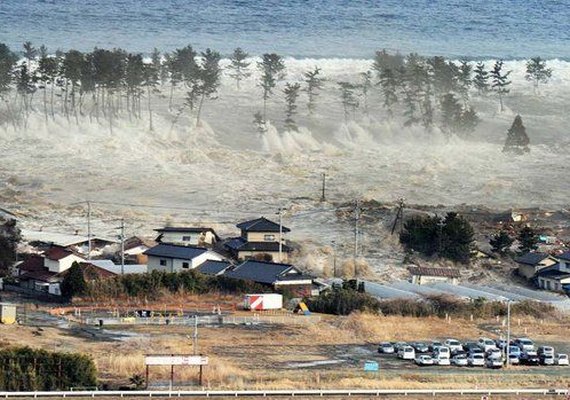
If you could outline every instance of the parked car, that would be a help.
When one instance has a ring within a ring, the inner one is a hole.
[[[445,340],[444,345],[445,346],[449,348],[452,353],[456,353],[455,352],[463,349],[463,347],[461,343],[458,340],[449,338],[451,339],[449,339]]]
[[[528,338],[519,338],[515,339],[514,344],[518,346],[523,352],[529,350],[534,350],[535,348],[534,342]]]
[[[414,348],[408,345],[399,348],[397,355],[399,359],[400,358],[406,360],[414,360],[415,358],[415,352]]]
[[[540,364],[545,365],[555,365],[555,359],[553,355],[549,354],[541,354],[543,355],[539,356]]]
[[[415,342],[417,343],[412,343],[411,345],[414,349],[416,353],[428,353],[429,351],[429,347],[427,344],[420,342]]]
[[[520,357],[522,352],[521,351],[519,347],[514,345],[510,345],[509,348],[509,354],[511,355],[515,355],[518,357]]]
[[[496,345],[494,341],[491,339],[482,337],[482,338],[479,339],[478,342],[479,347],[484,351],[482,352],[486,352],[491,349],[496,349]]]
[[[486,359],[485,364],[486,367],[495,369],[502,368],[503,364],[503,362],[501,358],[492,358],[490,357]]]
[[[463,344],[463,350],[467,352],[467,353],[471,353],[471,350],[474,349],[479,349],[479,347],[478,343],[474,342],[467,342]]]
[[[536,352],[536,351],[529,350],[527,351],[523,351],[521,354],[520,359],[520,363],[524,365],[539,365],[540,360]]]
[[[497,348],[502,349],[504,349],[507,345],[507,340],[505,339],[497,339],[495,342]]]
[[[404,342],[397,342],[393,344],[394,349],[396,353],[401,349],[399,348],[405,347],[403,346],[408,346],[408,343]]]
[[[436,347],[433,352],[433,356],[434,358],[441,357],[445,357],[449,359],[451,356],[451,352],[449,348],[445,346],[438,346],[440,347]]]
[[[433,365],[434,363],[434,361],[430,355],[424,354],[420,354],[415,357],[415,363],[420,366],[424,366]]]
[[[395,351],[394,347],[391,343],[387,342],[382,342],[378,347],[378,353],[389,354],[393,354]]]
[[[473,367],[476,366],[484,366],[485,364],[485,359],[483,354],[477,353],[473,353],[475,354],[471,354],[468,358],[468,365]]]
[[[559,353],[561,354],[557,354],[555,358],[556,362],[557,365],[566,366],[570,365],[569,364],[569,358],[567,354],[565,354]]]
[[[502,358],[502,351],[496,348],[495,349],[491,349],[486,352],[486,358],[489,358],[498,359]]]
[[[518,355],[514,354],[509,354],[508,361],[509,359],[508,363],[512,365],[516,365],[520,364],[520,360]]]
[[[436,365],[443,366],[447,366],[451,365],[450,358],[446,355],[441,353],[437,355],[436,354],[433,358],[435,366]]]
[[[438,347],[443,346],[443,343],[442,343],[438,341],[432,341],[429,345],[429,351],[432,352]]]
[[[537,351],[537,353],[539,356],[548,355],[554,356],[555,352],[554,353],[554,348],[550,346],[540,346]]]
[[[477,348],[472,348],[469,353],[470,355],[473,354],[479,354],[483,356],[484,356],[485,353],[484,352],[480,347],[475,347]]]
[[[466,355],[464,354],[460,354],[453,356],[451,359],[451,364],[457,366],[467,366],[468,364],[468,360]]]

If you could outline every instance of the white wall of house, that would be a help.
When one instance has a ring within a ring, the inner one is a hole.
[[[563,290],[562,286],[568,284],[570,284],[570,278],[566,278],[559,280],[554,279],[545,277],[539,277],[538,279],[538,283],[540,288],[546,290],[558,292],[563,292]]]
[[[559,270],[563,272],[569,272],[570,274],[570,261],[564,260],[560,260],[559,263]]]
[[[151,272],[155,270],[169,272],[179,272],[196,268],[208,260],[219,261],[224,261],[223,257],[217,253],[212,251],[207,251],[191,260],[176,259],[163,257],[149,256],[148,259],[148,272]]]
[[[246,240],[249,242],[279,242],[279,234],[278,232],[274,233],[270,232],[247,232],[247,235]],[[283,233],[282,235],[282,239],[284,242],[285,238],[285,233]]]
[[[70,268],[74,262],[82,262],[86,261],[82,258],[72,254],[71,254],[57,261],[48,259],[49,258],[44,258],[44,266],[48,268],[50,272],[60,273]]]
[[[189,232],[163,232],[161,240],[162,243],[166,243],[184,245],[201,246],[214,244],[216,240],[214,235],[211,231],[206,231],[201,233]]]
[[[420,285],[441,282],[448,282],[452,284],[457,284],[457,279],[455,278],[451,278],[443,276],[434,276],[416,275],[412,275],[412,283]]]

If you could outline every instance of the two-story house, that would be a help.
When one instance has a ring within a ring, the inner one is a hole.
[[[519,263],[518,272],[519,274],[527,279],[533,279],[538,272],[545,268],[550,267],[557,263],[557,260],[553,257],[546,253],[536,252],[530,252],[515,258],[515,262]]]
[[[240,237],[231,239],[225,243],[225,246],[235,259],[242,260],[256,259],[277,262],[287,262],[291,248],[286,245],[285,234],[291,231],[286,227],[262,217],[252,220],[243,222],[236,225],[241,231]]]
[[[179,272],[197,268],[208,260],[217,261],[224,261],[223,256],[211,250],[205,248],[192,246],[185,246],[169,244],[160,244],[144,252],[148,258],[147,269],[149,273],[155,270],[169,272]]]
[[[209,248],[213,247],[220,239],[216,233],[212,228],[202,227],[166,227],[154,230],[159,233],[159,236],[155,239],[157,243],[172,244],[190,246],[208,247]]]

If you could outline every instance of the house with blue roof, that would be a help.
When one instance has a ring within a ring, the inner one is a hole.
[[[206,248],[200,247],[169,244],[159,244],[143,253],[148,257],[148,273],[155,270],[169,272],[181,272],[197,268],[208,261],[223,261],[224,257],[216,252]]]
[[[252,220],[245,221],[236,225],[241,232],[240,236],[229,240],[225,242],[224,246],[234,258],[238,260],[261,259],[266,261],[283,262],[288,262],[289,254],[292,250],[286,243],[286,235],[291,229],[269,220],[263,217]]]
[[[519,274],[527,279],[533,279],[538,272],[545,268],[552,266],[557,263],[557,260],[553,257],[546,253],[538,252],[530,252],[515,258],[515,262],[519,264],[518,269],[517,268]]]

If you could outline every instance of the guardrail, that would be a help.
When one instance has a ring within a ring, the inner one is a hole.
[[[125,391],[76,391],[44,392],[0,392],[0,398],[56,398],[117,397],[193,397],[197,398],[220,397],[315,397],[334,396],[351,397],[374,396],[405,396],[424,395],[433,397],[440,396],[458,396],[476,395],[481,396],[504,395],[550,395],[555,396],[570,395],[570,390],[566,389],[447,389],[433,390],[421,389],[399,390],[372,390],[368,389],[340,390],[252,390],[230,391]]]

